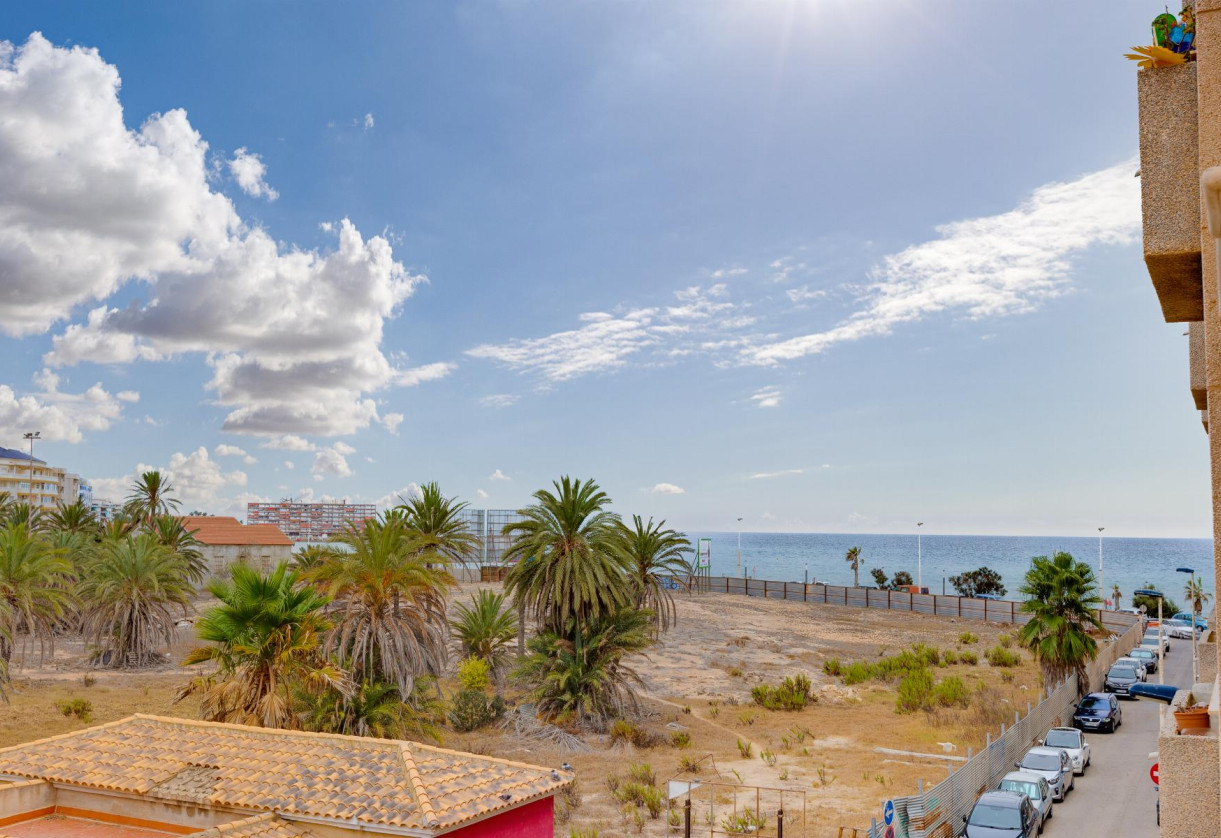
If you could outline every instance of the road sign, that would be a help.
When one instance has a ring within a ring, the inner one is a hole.
[[[1160,763],[1154,763],[1150,770],[1150,776],[1152,780],[1155,785],[1159,785],[1159,767]]]
[[[884,838],[895,838],[895,831],[893,826],[887,826],[887,827],[884,833]]]
[[[888,826],[892,825],[895,815],[895,807],[892,800],[888,800],[885,805],[883,814],[884,818],[884,823]]]

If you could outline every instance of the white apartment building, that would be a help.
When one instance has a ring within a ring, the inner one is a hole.
[[[29,503],[39,508],[50,511],[62,504],[67,505],[75,502],[82,497],[82,488],[88,489],[88,483],[83,481],[80,476],[69,472],[62,468],[50,466],[44,461],[19,450],[0,447],[0,493],[6,493],[17,502]]]

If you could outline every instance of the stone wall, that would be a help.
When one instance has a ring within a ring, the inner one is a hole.
[[[1218,777],[1220,772],[1218,732],[1214,724],[1207,736],[1177,735],[1174,714],[1168,707],[1163,719],[1158,742],[1158,757],[1160,777],[1161,835],[1176,838],[1217,838],[1221,833],[1221,812],[1217,790]],[[1176,703],[1186,695],[1187,691],[1180,691],[1176,698]]]

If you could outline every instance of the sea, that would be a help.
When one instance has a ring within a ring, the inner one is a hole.
[[[874,585],[869,569],[879,567],[889,576],[902,569],[917,577],[917,535],[741,532],[741,570],[738,563],[738,534],[734,532],[691,532],[686,534],[694,546],[701,537],[711,539],[711,571],[713,575],[745,575],[753,578],[783,581],[817,581],[850,586],[854,576],[844,557],[850,547],[861,547],[860,585]],[[922,583],[932,593],[955,593],[948,577],[986,565],[1001,574],[1007,598],[1022,599],[1018,591],[1032,558],[1065,551],[1099,571],[1099,543],[1097,538],[1052,536],[967,536],[923,534],[920,541]],[[1193,568],[1209,593],[1215,593],[1212,539],[1104,538],[1102,544],[1103,581],[1109,597],[1112,585],[1118,584],[1123,597],[1114,607],[1128,607],[1131,591],[1151,584],[1182,606],[1187,575],[1175,571],[1179,567]]]

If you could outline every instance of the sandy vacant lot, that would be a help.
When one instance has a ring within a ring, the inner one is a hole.
[[[698,798],[706,811],[709,792],[716,801],[715,821],[733,812],[733,801],[754,807],[754,787],[785,790],[788,836],[835,836],[839,826],[866,826],[889,796],[914,792],[918,780],[933,784],[946,775],[947,763],[939,754],[964,755],[1038,694],[1037,670],[1029,660],[1010,670],[995,669],[983,662],[983,651],[1010,627],[903,613],[710,594],[678,597],[678,625],[636,667],[645,682],[643,727],[660,742],[655,747],[610,746],[608,736],[585,736],[582,751],[566,750],[511,729],[491,728],[466,734],[447,733],[445,746],[546,765],[570,762],[578,773],[582,804],[557,831],[558,837],[638,834],[635,815],[625,814],[609,792],[608,779],[623,778],[632,763],[647,764],[659,783],[680,775],[680,759],[698,763],[698,778],[708,783]],[[174,705],[171,696],[190,674],[169,662],[162,670],[133,673],[88,670],[80,643],[61,642],[52,659],[39,663],[34,651],[24,665],[14,665],[10,705],[0,708],[0,746],[62,733],[139,712],[193,716],[197,708],[189,703]],[[979,665],[938,668],[937,676],[961,676],[973,692],[972,706],[899,716],[894,710],[894,686],[874,683],[846,687],[823,673],[824,660],[874,660],[918,642],[945,649],[970,649],[981,656]],[[751,704],[750,687],[800,673],[810,676],[819,700],[800,712],[768,711]],[[59,704],[79,697],[91,703],[88,720],[61,714]],[[659,819],[644,818],[643,835],[669,835],[664,811]],[[183,626],[172,659],[177,661],[193,643],[191,626]],[[694,834],[709,834],[705,811],[700,811]],[[879,753],[879,747],[934,755],[926,757]],[[764,808],[778,806],[777,793],[762,792]],[[980,637],[974,645],[958,643],[964,630]],[[684,748],[671,744],[675,732],[690,737]],[[477,586],[466,586],[453,599],[463,602]],[[806,830],[791,821],[804,809]]]

